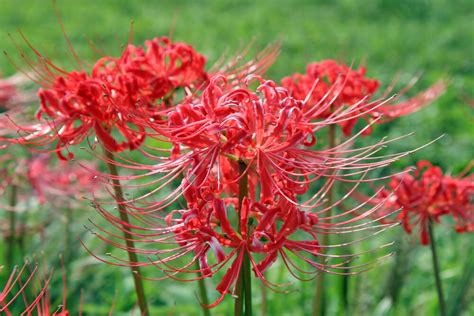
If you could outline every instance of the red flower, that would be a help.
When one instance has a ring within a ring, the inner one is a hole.
[[[33,189],[34,195],[40,204],[49,203],[50,205],[58,201],[64,202],[66,199],[70,204],[75,198],[87,193],[92,193],[98,189],[98,183],[91,173],[81,166],[75,165],[71,162],[62,160],[56,161],[47,155],[43,154],[27,158],[18,159],[14,155],[6,154],[0,158],[3,167],[0,170],[0,174],[3,180],[0,184],[0,194],[4,192],[9,186],[14,185],[20,188],[18,194],[19,200],[32,198],[29,186]],[[7,209],[10,207],[1,205]],[[85,168],[92,168],[90,165]]]
[[[373,203],[380,203],[379,197],[385,199],[383,211],[378,215],[388,214],[400,209],[397,219],[401,221],[406,232],[411,233],[415,226],[420,231],[421,241],[423,245],[429,244],[429,240],[428,227],[429,221],[440,222],[442,218],[450,216],[454,219],[457,232],[474,232],[474,205],[471,203],[474,195],[474,184],[472,181],[472,176],[462,177],[454,177],[443,175],[442,170],[438,167],[432,166],[428,161],[420,161],[417,165],[417,169],[411,174],[406,174],[402,176],[396,176],[392,178],[389,184],[390,189],[384,189],[379,192],[377,197],[368,202]]]
[[[20,73],[14,75],[6,78],[0,78],[0,113],[6,110],[12,109],[29,102],[31,102],[35,99],[33,93],[22,86],[30,80],[27,77]]]
[[[57,139],[57,152],[63,158],[60,151],[70,145],[79,143],[93,131],[100,141],[111,151],[121,151],[125,149],[136,149],[143,141],[146,134],[142,127],[136,126],[131,119],[131,115],[145,115],[148,120],[158,115],[164,97],[171,98],[175,90],[181,87],[186,88],[207,79],[204,70],[205,58],[194,51],[188,44],[172,43],[163,37],[146,42],[147,49],[129,45],[120,58],[105,57],[97,62],[90,73],[83,71],[65,72],[46,60],[35,69],[43,87],[39,92],[41,106],[36,118],[42,123],[37,125],[20,127],[20,131],[26,131],[28,135],[19,139],[7,140],[24,144],[46,145]],[[122,136],[118,139],[114,129]]]
[[[73,199],[87,193],[92,193],[98,189],[98,183],[90,173],[82,167],[78,165],[73,165],[71,162],[59,160],[55,166],[49,157],[43,154],[26,161],[27,169],[26,175],[30,184],[37,195],[40,203],[44,203],[48,200],[49,203],[60,198]]]
[[[90,73],[83,70],[67,72],[54,65],[32,48],[39,58],[38,62],[33,70],[43,88],[39,92],[41,107],[37,114],[38,124],[9,126],[3,122],[1,127],[20,132],[20,138],[3,138],[4,141],[44,147],[56,141],[56,150],[61,159],[66,159],[62,155],[61,151],[71,145],[77,144],[93,133],[111,152],[119,152],[128,149],[133,150],[140,146],[147,135],[146,124],[151,121],[160,121],[162,112],[174,104],[175,91],[183,89],[186,96],[190,96],[207,81],[208,76],[204,68],[206,59],[195,51],[191,46],[183,43],[173,43],[167,38],[161,37],[145,42],[145,47],[128,45],[120,57],[105,57],[96,62]],[[250,73],[262,73],[274,59],[278,50],[276,46],[264,51],[264,55],[243,65],[236,61],[232,61],[218,72],[226,75],[229,79],[238,80]]]
[[[396,104],[392,104],[393,100],[389,101],[371,100],[380,87],[380,81],[365,77],[366,71],[364,67],[354,70],[333,60],[326,60],[308,65],[305,74],[296,74],[282,79],[282,86],[288,89],[292,96],[300,100],[306,100],[308,106],[324,103],[325,105],[312,109],[313,119],[325,119],[345,108],[351,108],[347,113],[347,120],[338,123],[341,127],[344,134],[348,136],[352,133],[356,123],[361,118],[368,121],[382,117],[378,122],[385,122],[397,117],[414,112],[438,98],[445,91],[445,84],[440,81],[425,91],[410,99]],[[365,133],[370,133],[370,129],[366,129]]]
[[[213,77],[200,98],[185,101],[169,111],[166,128],[159,124],[156,128],[159,134],[165,135],[174,146],[172,153],[175,160],[162,165],[154,165],[151,172],[163,174],[178,165],[194,168],[197,183],[214,167],[218,168],[220,181],[227,184],[234,183],[239,174],[237,160],[243,160],[249,167],[250,184],[249,192],[254,193],[256,184],[260,186],[260,201],[271,200],[275,193],[287,197],[286,191],[304,194],[311,184],[323,178],[331,183],[335,181],[353,181],[348,179],[355,175],[361,175],[368,170],[383,167],[407,153],[402,153],[391,157],[387,160],[382,156],[376,156],[377,151],[387,142],[383,141],[371,146],[357,149],[347,150],[347,146],[353,139],[337,147],[324,150],[316,150],[312,148],[316,141],[315,133],[336,121],[345,121],[346,112],[342,112],[325,120],[314,122],[312,117],[305,110],[305,103],[290,97],[287,90],[277,86],[271,81],[260,80],[260,85],[255,92],[244,86],[236,89],[227,87],[224,77]],[[322,201],[312,197],[308,203],[302,203],[307,209],[317,205]],[[339,169],[353,170],[345,175],[335,175]],[[317,194],[324,194],[325,188]]]
[[[354,255],[331,256],[319,249],[345,246],[343,245],[320,245],[317,237],[323,234],[345,234],[369,228],[367,223],[357,223],[377,211],[378,207],[372,207],[353,219],[347,216],[363,208],[364,203],[341,214],[325,216],[326,211],[340,204],[343,199],[329,203],[324,197],[336,180],[355,184],[345,195],[350,196],[361,182],[376,180],[366,177],[369,171],[386,166],[407,153],[384,156],[377,155],[378,150],[388,141],[381,141],[369,147],[348,149],[352,139],[338,147],[315,151],[316,133],[321,129],[344,117],[344,112],[319,122],[307,115],[303,102],[291,97],[286,89],[277,86],[271,81],[256,78],[260,84],[255,91],[244,85],[233,87],[222,76],[212,77],[200,97],[188,99],[168,110],[163,123],[148,125],[174,144],[169,155],[150,155],[154,148],[142,152],[153,162],[149,167],[125,157],[114,164],[130,169],[134,174],[117,178],[124,181],[139,179],[139,184],[128,187],[148,187],[148,193],[123,201],[130,215],[137,220],[135,224],[129,224],[107,211],[105,204],[97,205],[97,209],[116,229],[128,231],[137,246],[133,251],[148,258],[133,264],[111,254],[111,259],[99,259],[116,265],[157,266],[169,277],[179,279],[181,273],[202,273],[202,277],[209,277],[227,266],[227,271],[217,288],[221,295],[213,307],[227,294],[233,292],[243,258],[248,255],[255,275],[267,285],[273,286],[262,274],[280,257],[293,274],[314,275],[322,270],[340,274]],[[97,237],[121,250],[127,250],[120,235],[97,226]],[[248,192],[240,209],[238,192],[241,178],[248,177]],[[317,258],[326,256],[333,262],[322,264]],[[173,188],[173,180],[184,177],[180,185]],[[186,206],[178,207],[181,196],[185,199]],[[101,177],[118,179],[114,176],[97,173]],[[372,263],[350,268],[365,269]],[[199,271],[190,267],[199,261]],[[313,192],[308,190],[313,184],[318,187]],[[380,230],[392,224],[374,227]]]
[[[15,86],[7,81],[3,80],[0,80],[0,108],[4,109],[5,108],[6,108],[8,103],[16,96],[17,92]]]

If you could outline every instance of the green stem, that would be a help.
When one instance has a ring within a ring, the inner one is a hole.
[[[411,255],[412,247],[409,246],[404,235],[402,235],[396,243],[397,247],[395,253],[393,265],[390,270],[390,274],[388,277],[383,295],[377,299],[380,301],[385,297],[390,298],[393,307],[397,306],[400,294],[401,291],[406,278],[409,272],[411,263]]]
[[[437,252],[436,248],[436,244],[434,236],[434,232],[433,223],[431,219],[428,224],[428,228],[430,239],[430,246],[431,248],[433,265],[437,291],[439,303],[439,310],[441,316],[447,316],[444,296],[442,288],[442,284],[440,275],[440,271]]]
[[[345,268],[347,273],[342,276],[341,296],[342,296],[342,306],[343,312],[345,315],[349,315],[349,291],[350,281],[349,268],[349,264],[347,261],[344,265]]]
[[[234,306],[234,316],[243,316],[244,308],[244,301],[243,280],[243,274],[242,271],[239,275],[236,285],[236,296]]]
[[[200,301],[202,305],[202,311],[204,316],[211,316],[210,310],[205,306],[209,306],[209,301],[207,293],[205,281],[201,276],[202,276],[200,272],[198,272],[198,276],[201,277],[198,279],[198,283],[199,291]],[[195,264],[196,266],[196,270],[200,269],[198,261],[197,260]]]
[[[245,298],[245,316],[252,316],[252,309],[251,278],[251,274],[250,261],[249,256],[247,252],[245,252],[243,260],[243,271]]]
[[[135,290],[137,297],[138,303],[142,316],[148,316],[149,312],[146,298],[143,285],[143,280],[141,279],[139,267],[134,265],[138,262],[137,254],[133,250],[135,248],[132,236],[128,231],[129,228],[125,225],[123,225],[123,232],[128,254],[129,260],[131,264],[132,275],[134,280]],[[113,186],[120,218],[122,222],[128,224],[130,223],[127,211],[125,206],[122,188],[119,180],[117,179],[118,173],[116,166],[114,163],[114,157],[112,153],[105,148],[104,149],[105,155],[108,159],[107,165],[110,173],[113,177],[112,182]]]
[[[464,267],[459,275],[460,277],[456,283],[451,288],[451,292],[448,301],[446,305],[448,309],[448,315],[451,316],[461,315],[464,309],[468,307],[469,303],[470,289],[474,289],[474,244],[473,244],[467,240],[467,244],[465,243],[460,245],[464,251],[463,251],[467,258],[463,258],[465,261]]]
[[[9,208],[8,212],[9,220],[9,234],[6,240],[7,244],[6,251],[5,256],[6,254],[6,265],[7,273],[10,273],[13,268],[14,254],[14,247],[16,240],[16,212],[15,207],[17,203],[17,187],[14,183],[10,187]]]
[[[325,284],[325,273],[321,271],[316,279],[316,290],[313,302],[312,316],[324,316],[326,311],[326,296],[324,284]],[[336,124],[331,124],[328,128],[328,138],[329,148],[334,148],[336,145]],[[329,188],[327,193],[328,203],[327,205],[331,206],[334,201],[334,185]],[[322,234],[321,241],[321,245],[325,246],[329,245],[329,234]],[[331,208],[329,208],[326,214],[327,218],[331,216]],[[323,249],[320,251],[324,251],[324,247]]]
[[[65,235],[63,255],[63,260],[66,267],[68,268],[71,261],[72,239],[72,233],[71,229],[72,221],[72,209],[69,207],[65,212]]]
[[[244,255],[242,264],[236,286],[236,291],[237,297],[235,301],[234,310],[234,316],[240,316],[244,315],[244,309],[245,311],[245,316],[252,316],[251,287],[250,260],[246,249],[244,249]],[[244,161],[239,161],[239,167],[241,178],[239,182],[239,194],[238,198],[239,202],[239,210],[238,231],[241,232],[240,221],[240,216],[242,208],[243,199],[248,195],[248,177],[245,173],[246,169],[246,165]]]
[[[265,316],[267,313],[266,314],[267,304],[267,288],[264,283],[261,283],[261,303],[260,310],[261,316]]]

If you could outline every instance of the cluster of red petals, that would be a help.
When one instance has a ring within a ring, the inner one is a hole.
[[[414,97],[405,101],[394,104],[389,104],[383,101],[372,101],[373,96],[378,92],[380,84],[378,80],[367,78],[365,66],[355,70],[343,64],[339,64],[333,60],[325,60],[317,63],[312,63],[307,66],[305,75],[297,73],[291,76],[283,78],[281,82],[282,86],[288,89],[293,97],[300,100],[308,100],[307,104],[315,104],[324,99],[331,100],[331,106],[324,111],[319,112],[315,118],[323,119],[329,117],[342,108],[353,106],[352,114],[357,113],[358,115],[343,122],[338,123],[346,136],[351,135],[357,122],[360,118],[367,120],[382,118],[379,122],[384,122],[413,112],[430,103],[443,93],[446,84],[440,82]],[[372,130],[367,129],[366,134]]]
[[[0,113],[1,113],[7,110],[10,110],[20,105],[30,102],[34,100],[33,94],[29,91],[28,91],[22,86],[30,80],[25,76],[21,74],[16,74],[9,77],[3,78],[0,77]]]
[[[0,109],[3,109],[7,108],[7,105],[9,102],[11,100],[16,96],[17,92],[16,87],[12,84],[6,81],[0,79]]]
[[[168,110],[162,123],[148,126],[156,129],[157,133],[172,144],[169,154],[155,157],[144,151],[146,158],[152,158],[154,163],[150,166],[117,157],[115,164],[134,171],[134,175],[121,177],[99,174],[104,177],[121,180],[140,179],[138,186],[155,186],[145,194],[124,202],[130,215],[139,220],[137,224],[128,224],[99,204],[96,209],[119,230],[125,230],[132,236],[137,247],[134,252],[148,257],[143,262],[129,263],[117,256],[103,261],[119,265],[159,266],[167,277],[179,279],[178,274],[200,272],[203,277],[209,277],[227,266],[227,271],[217,287],[222,296],[211,306],[218,304],[225,294],[233,293],[244,255],[249,257],[255,276],[268,286],[272,286],[263,274],[279,257],[296,277],[301,274],[310,275],[333,269],[340,274],[342,263],[322,264],[318,257],[327,255],[319,249],[338,246],[320,245],[317,236],[331,233],[346,234],[367,228],[368,223],[355,223],[375,212],[376,207],[367,210],[363,216],[352,217],[353,210],[331,216],[325,216],[326,212],[343,201],[327,202],[326,194],[336,180],[354,184],[347,194],[352,194],[360,182],[374,180],[366,178],[368,171],[386,166],[407,153],[379,157],[377,151],[390,141],[381,141],[368,147],[349,149],[347,142],[335,148],[314,150],[317,131],[335,122],[344,120],[344,111],[323,121],[313,121],[314,107],[306,108],[303,101],[291,97],[286,89],[278,86],[272,81],[251,76],[238,87],[229,85],[224,76],[211,77],[201,96],[187,99]],[[125,251],[120,235],[97,226],[99,238]],[[247,180],[245,186],[248,192],[239,204],[239,187],[244,176]],[[332,260],[348,261],[352,255],[340,255]],[[173,180],[184,178],[177,188],[171,190]],[[175,206],[183,197],[187,206],[180,208]],[[318,183],[318,189],[310,193],[309,188],[314,183]],[[190,262],[183,265],[183,257],[191,257]],[[195,261],[200,264],[199,270],[192,268]],[[155,195],[160,196],[158,203],[152,199]],[[255,80],[259,86],[255,89],[251,88]],[[135,175],[138,170],[144,171],[143,175]]]
[[[5,192],[9,186],[15,185],[20,188],[17,192],[19,200],[31,198],[31,194],[25,194],[25,187],[31,187],[33,190],[37,199],[40,204],[57,202],[62,205],[66,199],[78,198],[82,195],[91,193],[99,188],[99,184],[92,174],[79,165],[75,165],[68,161],[60,160],[56,161],[46,154],[35,155],[27,159],[14,159],[12,155],[4,154],[0,160],[3,166],[0,170],[0,176],[2,179],[0,186],[0,194]],[[8,208],[9,206],[1,206]]]
[[[59,148],[79,142],[92,131],[108,149],[115,152],[139,147],[146,135],[142,127],[134,125],[130,117],[138,114],[151,118],[157,117],[163,108],[164,97],[171,100],[177,88],[191,88],[202,83],[207,77],[204,70],[205,58],[188,45],[181,43],[172,43],[168,38],[156,38],[145,42],[145,47],[128,45],[120,58],[105,57],[96,62],[89,74],[84,71],[63,73],[55,77],[53,82],[39,91],[41,107],[37,114],[37,119],[46,121],[52,120],[46,127],[47,132],[57,133]],[[115,129],[121,134],[122,142],[113,134]]]
[[[379,196],[385,200],[384,207],[384,211],[389,213],[401,208],[396,218],[401,221],[406,232],[411,233],[415,227],[419,230],[422,244],[426,245],[430,243],[428,229],[429,221],[440,222],[441,218],[450,217],[455,220],[455,228],[457,232],[474,232],[474,207],[473,203],[474,191],[474,184],[472,176],[462,177],[453,177],[443,174],[442,170],[426,161],[420,161],[417,165],[417,169],[411,174],[407,174],[393,177],[389,183],[389,189],[384,189],[379,192]],[[371,201],[373,204],[377,199]]]
[[[226,294],[231,294],[235,291],[235,287],[245,253],[250,258],[251,264],[256,277],[263,281],[267,285],[271,285],[264,275],[264,271],[268,268],[281,256],[291,272],[295,265],[291,256],[296,255],[315,266],[319,264],[313,259],[320,254],[316,233],[317,215],[307,211],[302,211],[281,197],[277,197],[270,203],[261,203],[245,197],[239,210],[239,200],[235,195],[220,199],[220,191],[216,189],[217,184],[215,179],[208,181],[199,187],[191,186],[185,191],[184,196],[187,202],[187,209],[173,211],[166,216],[167,229],[172,232],[183,254],[192,248],[195,260],[199,262],[200,272],[204,278],[211,276],[226,266],[226,263],[231,262],[216,290],[221,293],[221,297],[209,307],[217,305]],[[175,259],[173,255],[155,263],[169,273],[193,272],[188,267],[175,269],[171,268],[169,262]],[[311,254],[312,258],[305,259],[305,255]],[[302,232],[307,233],[303,237]]]
[[[65,159],[61,151],[71,145],[77,144],[93,133],[111,152],[118,152],[128,149],[137,149],[148,135],[146,131],[147,122],[160,121],[164,111],[173,106],[180,97],[176,92],[181,89],[186,97],[195,94],[207,83],[209,76],[205,69],[207,59],[186,43],[173,42],[164,36],[145,42],[144,46],[127,45],[120,57],[104,57],[95,63],[90,72],[83,70],[69,72],[62,70],[29,45],[38,57],[38,61],[26,60],[33,69],[32,80],[43,86],[39,92],[40,108],[36,116],[38,124],[20,124],[21,117],[16,117],[9,122],[4,118],[0,123],[1,134],[10,136],[0,138],[3,141],[48,148],[50,144],[56,142],[56,151],[61,159]],[[262,74],[275,59],[279,47],[275,45],[264,50],[252,60],[242,65],[240,62],[243,56],[239,55],[215,72],[223,74],[230,80],[236,81],[249,74]],[[17,132],[19,136],[11,139],[11,134]]]
[[[52,163],[52,159],[46,154],[42,154],[34,157],[26,162],[27,169],[26,173],[28,181],[38,197],[39,203],[43,204],[47,201],[52,201],[56,197],[65,198],[78,197],[82,194],[95,192],[99,185],[93,175],[81,166],[72,164],[71,162],[60,160],[55,164]]]
[[[268,170],[276,168],[287,168],[287,172],[291,172],[291,164],[282,160],[291,159],[291,155],[285,151],[314,144],[313,127],[306,119],[302,111],[303,103],[290,97],[285,89],[280,88],[271,81],[260,80],[260,86],[257,93],[248,88],[228,89],[225,78],[219,75],[213,78],[200,99],[181,103],[169,114],[168,127],[161,130],[174,145],[173,154],[179,156],[183,148],[193,151],[195,160],[204,161],[204,166],[212,166],[217,162],[220,166],[224,182],[232,182],[232,177],[238,177],[238,165],[237,160],[243,161],[249,166],[255,166],[248,171],[251,178],[250,193],[256,192],[254,186],[258,184],[262,186],[261,200],[272,199],[273,187],[278,182],[282,182],[280,187],[293,191],[299,186],[289,177],[277,179],[282,172],[274,172],[274,178],[270,177]],[[260,173],[254,172],[258,169]]]

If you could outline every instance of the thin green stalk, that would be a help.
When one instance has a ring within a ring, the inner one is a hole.
[[[236,296],[234,304],[234,316],[243,316],[244,314],[244,295],[243,278],[243,274],[244,273],[240,272],[236,285]]]
[[[404,283],[407,276],[410,270],[413,254],[412,256],[412,252],[415,248],[412,247],[407,243],[406,236],[403,234],[396,243],[397,247],[395,252],[394,261],[392,266],[390,270],[390,275],[388,276],[384,292],[378,299],[380,302],[385,297],[390,299],[393,307],[396,308],[398,303],[400,294]]]
[[[316,279],[316,290],[313,302],[312,316],[324,316],[326,311],[326,295],[324,286],[325,282],[325,272],[320,272]],[[328,136],[329,148],[334,148],[336,145],[336,124],[331,124],[328,128]],[[334,201],[334,186],[330,187],[327,193],[328,205],[331,206]],[[321,240],[321,244],[325,246],[329,245],[329,234],[322,234]],[[331,216],[331,208],[329,208],[326,216],[329,217]]]
[[[460,245],[463,249],[466,256],[464,266],[462,270],[456,283],[451,287],[451,291],[448,297],[448,304],[447,302],[448,314],[450,316],[454,316],[461,315],[464,310],[468,307],[469,303],[470,289],[474,289],[474,245],[468,241],[467,244]]]
[[[251,275],[250,260],[247,252],[245,252],[243,260],[243,271],[245,298],[245,316],[252,316],[252,306]]]
[[[202,305],[202,311],[204,316],[211,316],[211,314],[209,309],[210,308],[204,307],[209,305],[209,301],[206,286],[205,281],[203,278],[199,278],[198,281],[199,292],[200,302]],[[196,264],[196,270],[200,270],[199,264],[196,260],[195,266]],[[201,273],[199,271],[197,276],[201,277]]]
[[[244,315],[245,310],[245,316],[252,316],[252,298],[251,289],[250,260],[246,251],[247,250],[242,250],[245,251],[241,268],[237,282],[236,287],[236,291],[237,297],[235,301],[234,310],[234,316],[240,316]],[[239,161],[239,166],[241,178],[239,182],[239,210],[238,231],[241,232],[240,221],[240,215],[242,208],[243,199],[248,195],[248,177],[245,173],[246,169],[246,165],[243,161]]]
[[[261,283],[261,299],[260,310],[260,314],[261,316],[265,316],[267,313],[266,314],[267,304],[267,288],[264,283]]]
[[[430,244],[432,255],[433,266],[436,285],[438,297],[440,316],[447,316],[446,310],[446,306],[443,292],[442,288],[442,284],[440,274],[440,269],[439,265],[437,252],[436,247],[436,242],[434,236],[434,232],[433,223],[431,219],[428,224],[428,228],[430,239]]]
[[[6,240],[7,244],[6,251],[5,256],[6,254],[6,268],[8,273],[13,269],[14,253],[14,247],[16,240],[16,213],[15,209],[17,202],[17,187],[14,183],[10,187],[10,191],[9,202],[8,204],[10,209],[8,210],[9,224],[9,234]]]
[[[133,250],[135,248],[132,236],[128,231],[129,228],[124,225],[123,232],[128,254],[129,260],[131,264],[132,275],[134,280],[135,289],[138,303],[142,316],[149,316],[149,312],[146,298],[143,285],[143,281],[140,275],[140,270],[138,266],[133,265],[138,262],[137,254]],[[104,153],[108,160],[107,164],[110,174],[115,177],[112,180],[113,186],[121,221],[128,224],[130,223],[125,205],[123,204],[124,200],[122,188],[119,180],[117,179],[118,173],[116,166],[113,162],[115,158],[111,152],[104,148]]]
[[[72,209],[69,207],[65,212],[65,227],[64,225],[65,235],[64,245],[63,256],[63,260],[67,268],[69,265],[71,261],[72,239],[72,232],[71,228],[72,224]]]
[[[345,315],[349,315],[349,296],[350,276],[349,271],[350,271],[348,262],[347,261],[344,265],[344,266],[346,270],[347,274],[342,275],[341,297],[342,302],[342,306],[343,312]]]

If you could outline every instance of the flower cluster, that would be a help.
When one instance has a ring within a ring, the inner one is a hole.
[[[0,78],[0,113],[6,111],[34,100],[34,94],[31,93],[31,91],[25,90],[22,86],[30,80],[27,77],[21,74],[16,74],[7,78]]]
[[[365,66],[355,70],[343,64],[339,64],[333,60],[324,60],[324,61],[308,64],[305,75],[297,73],[291,76],[283,78],[281,82],[282,86],[288,89],[293,97],[300,100],[308,100],[307,104],[312,105],[317,104],[323,100],[329,100],[328,105],[323,110],[319,109],[313,113],[314,118],[326,119],[344,108],[351,108],[352,111],[347,112],[347,120],[338,123],[346,136],[351,135],[358,120],[363,119],[369,122],[376,119],[381,123],[414,112],[435,100],[445,91],[445,83],[438,82],[425,91],[405,101],[394,104],[394,100],[372,100],[380,87],[380,81],[373,79],[367,78]],[[367,129],[365,133],[369,133],[371,129]]]
[[[137,294],[141,285],[139,267],[156,265],[167,278],[191,280],[213,277],[222,270],[223,276],[216,288],[220,295],[209,307],[217,306],[227,294],[239,295],[238,284],[244,270],[249,270],[268,287],[280,287],[265,278],[265,273],[279,258],[293,276],[300,279],[310,279],[322,272],[344,274],[348,268],[354,273],[368,269],[385,257],[355,265],[349,264],[362,255],[332,250],[362,241],[394,225],[369,219],[391,200],[389,195],[378,197],[376,203],[364,203],[338,213],[332,212],[363,183],[381,180],[370,176],[372,171],[385,167],[411,152],[383,155],[380,151],[394,140],[383,139],[365,147],[353,148],[355,138],[370,132],[370,124],[338,145],[327,148],[320,145],[318,137],[321,130],[337,124],[350,136],[358,119],[384,120],[410,113],[436,98],[445,88],[441,82],[411,100],[393,105],[373,98],[381,84],[376,80],[365,78],[365,68],[354,70],[330,60],[309,65],[306,75],[297,75],[283,79],[281,86],[260,76],[276,56],[275,48],[266,49],[254,60],[240,66],[236,60],[215,70],[205,71],[206,59],[187,44],[173,42],[166,38],[155,38],[140,46],[128,45],[119,57],[104,57],[95,63],[90,72],[83,70],[67,72],[40,57],[35,69],[42,88],[39,92],[40,108],[36,116],[38,124],[17,126],[19,132],[28,134],[19,138],[1,137],[5,141],[48,148],[54,144],[59,157],[65,159],[61,152],[94,134],[105,149],[104,154],[88,151],[108,165],[110,174],[90,169],[93,178],[110,183],[113,201],[94,201],[93,205],[112,227],[95,226],[94,234],[103,241],[128,253],[128,259],[112,253],[105,259],[88,249],[97,258],[115,265],[132,267]],[[48,168],[42,156],[30,164],[28,176],[39,196],[44,198],[45,189],[59,182],[65,187],[72,181],[88,186],[92,178],[82,176],[72,169],[70,174],[56,173]],[[328,234],[347,234],[368,230],[368,236],[341,244],[326,243]],[[331,191],[338,181],[351,187],[342,197],[334,200]],[[138,194],[124,195],[122,189],[135,189]],[[141,295],[140,307],[146,315],[146,303]],[[137,149],[139,159],[127,152]],[[116,211],[108,212],[110,203],[116,205]],[[117,166],[126,174],[117,173]],[[1,128],[11,130],[11,124]]]
[[[128,262],[117,255],[103,260],[113,264],[139,266],[157,266],[169,277],[180,279],[179,274],[200,272],[200,278],[212,276],[222,269],[228,267],[223,278],[216,288],[221,295],[212,306],[218,304],[226,294],[235,293],[235,288],[245,256],[249,258],[254,275],[268,286],[274,286],[264,277],[264,272],[280,257],[291,272],[300,279],[321,272],[343,273],[356,254],[334,255],[326,253],[332,248],[343,246],[320,244],[319,237],[326,234],[345,234],[366,229],[384,230],[392,224],[370,226],[370,221],[359,222],[378,210],[379,205],[366,209],[363,216],[352,217],[362,206],[331,216],[325,214],[344,200],[328,201],[325,197],[335,182],[345,182],[354,185],[345,196],[350,196],[361,182],[377,180],[367,177],[369,171],[384,167],[408,153],[385,156],[379,155],[378,150],[389,142],[384,140],[368,147],[348,149],[351,140],[334,148],[316,150],[316,132],[337,120],[345,120],[346,111],[323,121],[315,121],[305,108],[305,103],[290,96],[289,92],[272,81],[251,75],[238,89],[230,85],[222,75],[211,78],[200,97],[185,100],[169,111],[165,120],[167,124],[148,125],[155,128],[173,145],[169,155],[155,157],[152,165],[145,165],[125,160],[114,162],[120,167],[145,171],[143,175],[120,177],[97,173],[102,177],[125,180],[152,177],[148,184],[141,180],[140,186],[156,185],[149,193],[126,201],[128,213],[139,219],[138,224],[128,224],[108,211],[103,203],[96,206],[99,212],[117,228],[132,236],[137,246],[133,251],[148,257],[140,262]],[[121,249],[126,250],[116,233],[97,227],[99,238]],[[165,195],[172,181],[183,176],[180,186]],[[371,263],[350,267],[355,271],[368,268]],[[180,198],[184,198],[185,207],[176,206]],[[259,85],[255,90],[250,88],[255,79]],[[184,257],[190,258],[187,264],[182,263]],[[149,201],[159,195],[159,202]],[[197,261],[199,269],[192,267]],[[312,185],[319,189],[310,191]],[[160,250],[159,244],[167,245]],[[321,258],[325,258],[328,262],[322,263]]]
[[[14,85],[8,82],[9,81],[0,80],[0,107],[2,108],[6,108],[8,103],[16,96],[17,92],[17,91]]]
[[[400,209],[396,219],[401,221],[406,232],[411,233],[416,226],[419,230],[422,244],[426,245],[430,243],[428,228],[430,221],[439,223],[442,218],[450,217],[454,220],[456,232],[474,232],[474,206],[472,202],[474,195],[474,185],[472,176],[454,177],[443,174],[441,168],[434,166],[429,161],[419,161],[414,173],[394,176],[389,183],[387,188],[380,190],[375,198],[370,199],[370,203],[378,203],[380,198],[385,200],[383,208],[380,212],[387,213]],[[386,222],[391,220],[385,218]]]
[[[79,197],[84,194],[88,194],[98,189],[98,183],[89,172],[82,167],[67,161],[60,160],[56,162],[48,154],[42,154],[18,160],[14,159],[12,155],[3,155],[0,160],[2,167],[0,170],[0,175],[3,181],[0,185],[0,193],[4,193],[8,187],[13,185],[20,188],[20,191],[27,192],[26,187],[31,187],[35,193],[35,197],[40,204],[49,203],[53,203],[57,200],[68,201],[74,200],[74,197]],[[31,195],[25,196],[20,194],[19,199],[32,197]]]
[[[116,152],[135,149],[141,145],[147,135],[142,124],[136,124],[136,121],[160,120],[163,112],[177,101],[176,92],[181,89],[185,95],[193,95],[206,83],[209,75],[205,69],[207,59],[188,44],[172,41],[165,36],[144,42],[144,47],[129,44],[119,57],[104,56],[94,64],[90,72],[84,70],[67,72],[58,67],[34,50],[38,57],[38,61],[34,70],[37,78],[31,78],[44,87],[39,90],[40,108],[36,115],[37,122],[33,124],[9,124],[10,133],[17,130],[21,137],[1,137],[5,141],[42,147],[47,147],[56,141],[56,151],[61,159],[66,159],[61,151],[72,145],[78,144],[90,134],[95,134],[98,139],[109,151]],[[276,56],[277,46],[266,49],[255,59],[243,65],[233,61],[218,71],[238,81],[244,74],[264,72]],[[8,124],[2,121],[1,127],[5,128]],[[242,55],[235,58],[241,60]],[[9,134],[3,130],[2,134]]]
[[[133,126],[129,116],[133,113],[140,112],[151,118],[157,117],[163,108],[164,98],[172,98],[177,88],[192,88],[206,79],[206,74],[204,70],[205,58],[197,53],[191,46],[181,43],[172,43],[168,38],[156,38],[145,43],[146,48],[128,45],[120,58],[105,57],[96,62],[90,73],[83,71],[61,73],[52,80],[46,81],[45,88],[39,90],[39,95],[41,107],[37,114],[39,121],[44,116],[53,121],[44,132],[49,131],[53,128],[57,130],[58,144],[59,148],[80,142],[92,129],[106,147],[112,151],[121,151],[125,149],[136,149],[145,139],[145,130]],[[118,129],[124,141],[118,141],[113,135],[113,129]]]

